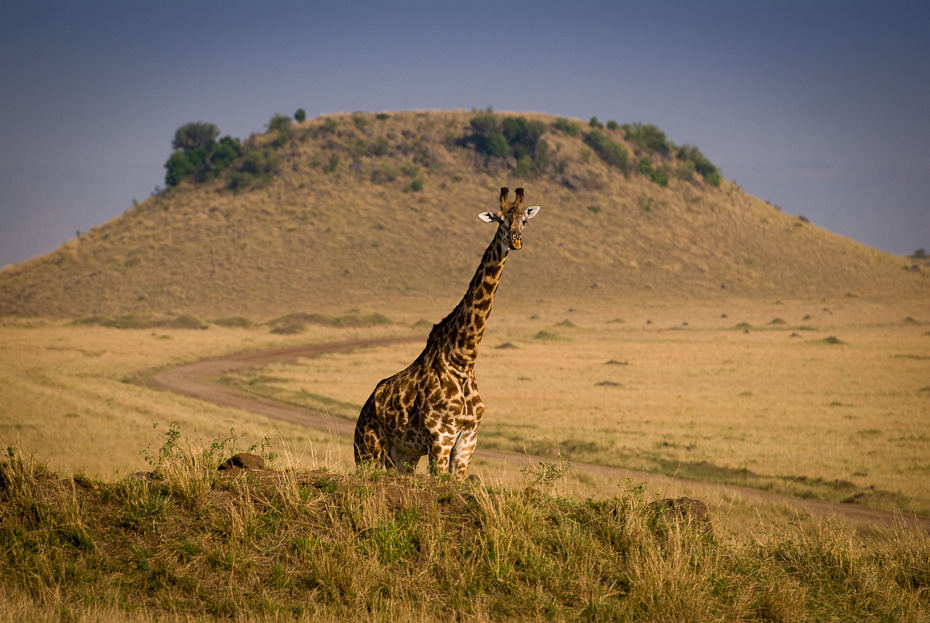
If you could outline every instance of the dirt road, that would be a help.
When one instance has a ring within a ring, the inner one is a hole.
[[[238,369],[259,366],[273,362],[316,357],[326,354],[347,351],[362,347],[375,347],[425,340],[423,336],[312,344],[262,351],[237,354],[199,361],[156,373],[151,380],[157,388],[192,397],[218,405],[235,408],[352,438],[355,422],[338,419],[319,412],[240,394],[211,380],[226,372]],[[703,491],[716,491],[724,494],[791,506],[808,513],[829,516],[839,516],[854,522],[918,525],[930,532],[930,517],[898,514],[853,505],[798,498],[732,485],[701,482],[618,468],[572,462],[573,470],[606,476],[620,480],[630,478],[637,482],[675,482],[688,487],[698,495]],[[474,455],[487,459],[522,465],[547,461],[552,459],[482,449],[478,447]]]

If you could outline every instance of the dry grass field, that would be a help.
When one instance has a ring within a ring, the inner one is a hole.
[[[876,508],[930,514],[930,464],[930,324],[912,309],[837,300],[834,304],[812,303],[733,305],[721,308],[656,305],[615,316],[604,311],[552,310],[528,315],[503,313],[491,320],[476,372],[487,409],[478,444],[483,447],[678,476],[691,479],[736,484],[802,497],[851,502]],[[276,364],[226,377],[239,389],[332,412],[333,416],[353,419],[377,381],[402,368],[414,359],[423,345],[413,344],[335,354],[291,364]]]
[[[109,479],[148,467],[140,452],[157,442],[170,422],[176,422],[191,439],[211,440],[228,434],[232,427],[250,444],[266,436],[275,438],[279,447],[292,447],[297,455],[313,451],[315,441],[327,445],[326,435],[307,430],[300,430],[244,413],[218,408],[205,403],[146,388],[135,382],[137,376],[151,369],[247,349],[262,349],[301,340],[332,339],[332,334],[310,332],[297,338],[273,335],[265,328],[260,330],[212,328],[208,330],[172,329],[121,329],[74,324],[70,321],[5,321],[0,329],[0,385],[3,398],[0,402],[0,440],[3,446],[13,444],[56,467]],[[156,422],[162,429],[152,430]]]
[[[612,466],[702,481],[735,484],[799,497],[856,503],[872,508],[930,514],[927,457],[930,453],[930,325],[915,307],[840,300],[823,303],[734,303],[721,307],[641,303],[627,310],[563,308],[495,310],[482,347],[476,372],[487,409],[478,447],[563,460]],[[153,443],[171,421],[193,438],[216,439],[234,428],[249,444],[268,436],[281,454],[307,468],[325,464],[344,471],[352,470],[350,440],[148,388],[134,382],[153,369],[226,353],[306,342],[347,341],[374,336],[425,335],[429,327],[420,314],[394,316],[389,324],[350,328],[310,324],[305,334],[273,335],[268,327],[191,329],[120,329],[58,321],[6,321],[2,327],[0,374],[4,397],[0,419],[0,442],[19,446],[60,467],[105,477],[145,468],[140,452]],[[317,409],[352,422],[376,382],[412,362],[423,345],[418,343],[358,350],[229,373],[219,380],[243,391]],[[487,477],[507,479],[498,465],[477,463],[475,469]],[[587,479],[581,491],[616,486]]]
[[[918,307],[840,300],[815,303],[737,303],[720,308],[699,304],[639,303],[622,311],[561,307],[495,310],[478,361],[478,379],[488,409],[478,446],[509,450],[518,460],[504,464],[484,459],[472,465],[484,484],[475,488],[421,475],[400,479],[354,469],[349,439],[156,390],[144,382],[154,371],[207,357],[307,343],[423,334],[429,329],[418,311],[367,326],[310,324],[298,335],[272,334],[270,324],[239,328],[118,328],[51,320],[5,320],[0,327],[0,442],[7,456],[0,460],[0,538],[8,555],[0,559],[0,616],[10,621],[287,620],[403,619],[437,620],[436,609],[472,620],[693,620],[746,619],[926,620],[927,533],[888,524],[860,524],[667,479],[641,484],[572,471],[572,460],[753,487],[796,496],[927,514],[930,327]],[[422,346],[416,343],[361,349],[226,373],[216,380],[247,392],[324,410],[336,418],[352,419],[377,380],[408,364]],[[655,517],[650,501],[683,495],[701,498],[710,509],[712,530]],[[211,469],[223,456],[255,445],[274,470],[226,477]],[[156,480],[126,477],[158,466]],[[518,458],[527,452],[550,459],[539,465]]]

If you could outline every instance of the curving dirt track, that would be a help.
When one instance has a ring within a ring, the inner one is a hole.
[[[326,354],[347,351],[362,347],[375,347],[424,340],[424,336],[387,338],[312,344],[269,350],[236,354],[195,362],[155,373],[150,382],[155,388],[191,397],[222,406],[231,407],[352,438],[355,423],[331,417],[321,412],[243,395],[210,380],[232,370],[259,366],[278,361],[317,357]],[[636,482],[676,482],[697,491],[716,491],[724,494],[791,506],[808,513],[826,516],[837,516],[855,522],[918,526],[930,532],[930,517],[911,514],[893,513],[854,505],[798,498],[732,485],[709,483],[611,467],[572,462],[573,470],[606,476],[622,480],[629,478]],[[533,464],[550,459],[521,454],[479,449],[475,451],[475,456],[508,463]]]

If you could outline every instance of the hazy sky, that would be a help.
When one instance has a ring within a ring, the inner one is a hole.
[[[840,234],[893,253],[909,253],[930,244],[930,2],[770,1],[513,2],[447,1],[305,2],[213,0],[85,1],[4,0],[0,5],[0,267],[46,253],[83,231],[116,217],[164,183],[164,168],[175,129],[190,121],[207,121],[239,139],[261,131],[273,114],[305,109],[309,118],[336,112],[482,108],[656,124],[673,142],[694,144],[744,190]]]

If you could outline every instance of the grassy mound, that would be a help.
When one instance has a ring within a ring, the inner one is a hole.
[[[185,444],[175,428],[152,459],[153,472],[110,482],[57,474],[10,447],[0,465],[0,594],[0,616],[5,620],[82,620],[223,619],[246,620],[718,620],[722,619],[829,620],[919,620],[928,617],[927,595],[930,590],[930,541],[923,535],[901,532],[880,534],[868,539],[827,523],[812,529],[790,528],[745,536],[717,534],[711,524],[676,518],[645,502],[641,488],[630,485],[612,498],[574,500],[554,494],[560,470],[548,464],[528,471],[526,489],[508,489],[420,476],[402,478],[376,470],[360,470],[353,474],[275,469],[216,471],[234,437],[197,450]]]

